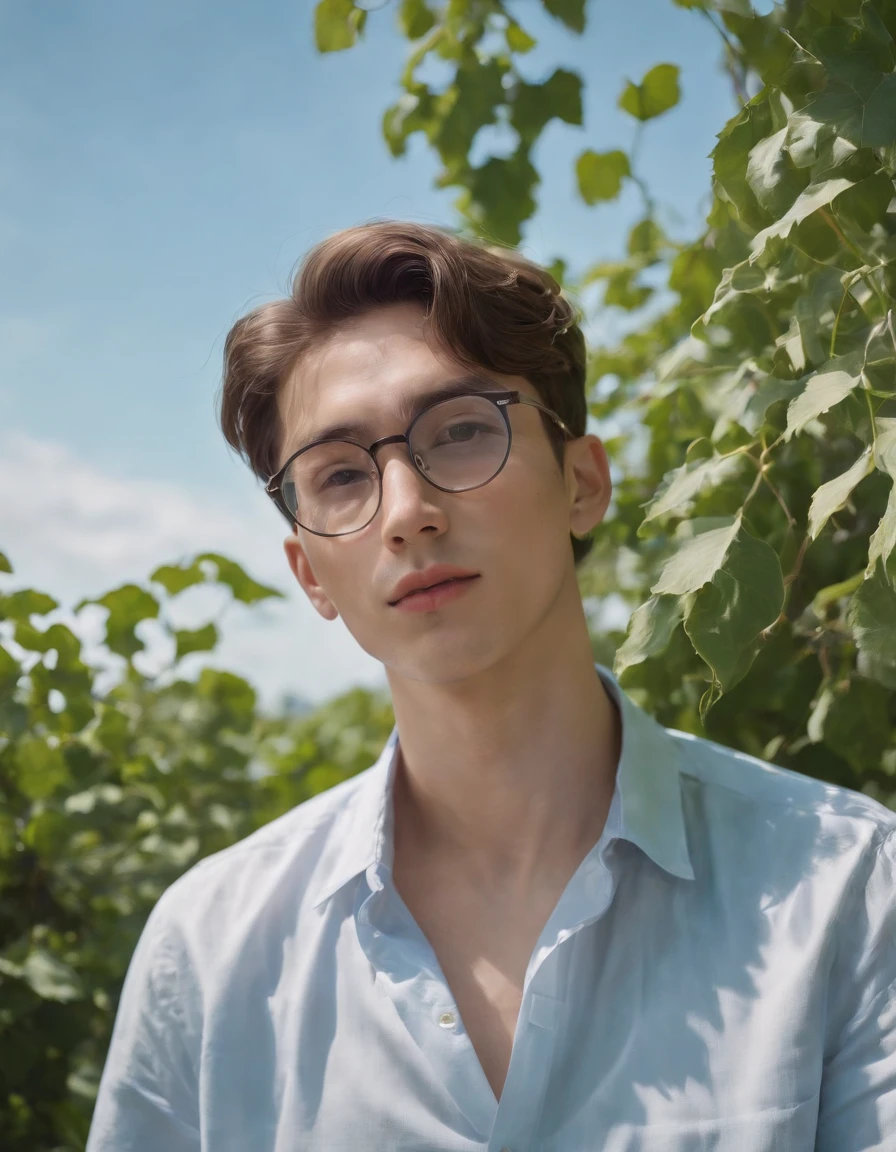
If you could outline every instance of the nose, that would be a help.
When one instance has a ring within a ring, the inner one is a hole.
[[[403,443],[385,445],[377,455],[382,477],[381,529],[384,541],[412,540],[422,532],[441,533],[447,529],[447,517],[443,504],[444,493],[426,481],[414,465],[409,454],[409,447]]]

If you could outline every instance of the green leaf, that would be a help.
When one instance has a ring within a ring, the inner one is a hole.
[[[444,163],[450,166],[463,164],[466,160],[476,134],[483,126],[494,122],[497,107],[504,103],[506,95],[502,82],[504,71],[496,60],[481,64],[474,58],[472,62],[458,69],[455,81],[438,99],[443,116],[433,136],[433,140]]]
[[[858,649],[874,661],[896,670],[896,590],[888,581],[883,563],[877,562],[872,571],[864,580],[852,599],[847,615],[847,621],[852,630]]]
[[[576,173],[579,191],[584,201],[590,205],[603,201],[613,200],[619,195],[623,180],[631,175],[629,160],[627,154],[620,150],[614,150],[604,153],[598,153],[590,149],[581,153],[576,163]]]
[[[769,544],[741,531],[728,549],[722,563],[710,582],[700,589],[685,619],[685,629],[696,651],[712,670],[715,682],[722,691],[729,691],[748,670],[753,658],[752,647],[759,634],[777,620],[784,603],[783,577],[777,553]]]
[[[318,51],[322,53],[338,51],[352,47],[356,42],[359,32],[363,30],[365,12],[354,4],[352,0],[318,0],[315,12],[315,40]]]
[[[214,580],[231,588],[234,599],[247,604],[251,604],[269,598],[284,598],[284,593],[273,587],[262,585],[254,580],[234,561],[215,553],[203,553],[196,558],[196,563],[209,563],[215,565],[216,575]]]
[[[653,293],[653,289],[649,286],[638,283],[636,279],[637,269],[631,265],[620,269],[609,277],[603,299],[603,305],[610,307],[619,307],[628,311],[632,311],[642,306],[650,297]]]
[[[662,486],[648,506],[644,516],[644,523],[669,514],[679,515],[684,514],[703,489],[718,485],[737,471],[743,465],[743,456],[739,455],[725,457],[715,456],[704,460],[688,462],[666,475]]]
[[[580,33],[584,31],[586,20],[586,0],[543,0],[544,7],[549,13],[575,32]]]
[[[861,358],[856,352],[830,360],[816,375],[810,378],[803,391],[790,402],[787,414],[786,441],[803,429],[809,422],[838,404],[850,394],[860,382],[862,373]]]
[[[521,146],[510,158],[492,157],[480,167],[472,170],[468,179],[468,190],[459,198],[458,207],[474,222],[476,226],[493,240],[512,245],[518,244],[521,237],[521,224],[533,214],[536,204],[531,192],[539,182],[539,176],[530,159],[526,148]]]
[[[3,552],[0,552],[0,572],[12,573],[13,569],[10,562],[7,557]]]
[[[21,740],[17,746],[15,755],[16,769],[16,783],[20,791],[31,800],[40,800],[49,796],[69,780],[69,772],[61,748],[49,745],[46,740],[36,736],[30,736]]]
[[[149,577],[150,581],[161,584],[170,595],[175,595],[187,588],[196,584],[205,582],[207,578],[197,560],[195,560],[187,566],[163,565],[155,569]]]
[[[807,177],[797,170],[785,146],[788,130],[786,126],[778,132],[759,141],[749,152],[746,174],[746,179],[758,202],[764,209],[776,215],[787,210],[805,187]]]
[[[80,999],[83,995],[82,983],[75,970],[45,949],[37,946],[30,952],[21,968],[21,977],[41,999],[66,1003]]]
[[[662,230],[651,217],[645,217],[633,226],[629,233],[627,244],[627,251],[630,256],[648,255],[653,257],[665,239]]]
[[[791,400],[797,392],[801,391],[802,385],[800,381],[784,380],[769,375],[748,397],[743,411],[737,418],[738,423],[753,436],[765,422],[766,414],[773,405],[783,400]]]
[[[824,743],[859,771],[878,768],[882,754],[890,743],[891,729],[887,714],[888,694],[880,684],[869,680],[854,677],[844,683],[825,687],[818,698],[807,725],[807,733],[814,743]]]
[[[710,581],[723,564],[729,549],[740,530],[740,518],[736,517],[730,523],[695,534],[667,561],[659,580],[651,589],[652,594],[684,595],[697,591]]]
[[[527,145],[533,144],[549,121],[555,118],[569,124],[580,125],[582,121],[581,77],[573,72],[559,69],[542,85],[518,84],[510,113],[510,122],[518,133],[522,142]],[[500,93],[495,104],[502,98]]]
[[[616,654],[614,668],[616,675],[620,677],[626,669],[664,651],[682,615],[681,601],[677,596],[653,596],[634,611],[629,621],[626,638]]]
[[[403,34],[410,40],[415,40],[424,36],[435,25],[436,17],[423,0],[402,0],[398,13],[399,25]]]
[[[77,608],[89,603],[107,608],[109,612],[106,622],[106,643],[110,650],[117,654],[129,659],[137,652],[144,649],[144,643],[135,636],[135,627],[143,620],[157,618],[159,613],[159,603],[150,593],[134,584],[127,584],[106,594],[99,599],[81,601]]]
[[[218,632],[214,624],[210,623],[196,630],[177,630],[174,634],[176,641],[176,650],[175,661],[188,654],[197,651],[208,651],[214,649],[218,639]]]
[[[860,148],[879,148],[896,142],[896,75],[869,74],[867,91],[858,91],[853,82],[835,78],[830,79],[822,91],[811,97],[802,111],[812,119],[835,127],[838,133]]]
[[[813,495],[809,511],[809,535],[812,540],[816,539],[831,515],[843,508],[855,487],[873,470],[873,461],[870,447],[858,457],[853,465],[842,474],[820,486]]]
[[[680,70],[677,65],[663,63],[655,66],[646,73],[639,86],[629,81],[619,98],[618,106],[640,121],[652,119],[673,107],[680,101],[680,91],[678,79]]]
[[[515,21],[511,20],[508,25],[505,34],[508,47],[511,51],[523,54],[527,53],[536,46],[536,40],[532,37]]]
[[[888,560],[896,548],[896,481],[890,489],[888,501],[883,515],[876,529],[869,539],[868,570],[873,571],[877,561],[882,561],[885,573]]]
[[[15,620],[27,620],[33,615],[45,615],[59,607],[58,602],[50,596],[44,593],[29,589],[24,589],[4,595],[0,594],[0,619]]]
[[[842,193],[853,186],[855,182],[844,177],[833,177],[809,184],[780,219],[754,236],[751,246],[752,250],[751,260],[757,259],[763,252],[769,240],[773,238],[786,238],[794,226],[807,218],[821,208],[830,204]]]
[[[878,417],[875,421],[875,433],[873,449],[874,461],[876,467],[896,482],[896,418],[884,418]]]

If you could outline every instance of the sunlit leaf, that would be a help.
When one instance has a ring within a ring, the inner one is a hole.
[[[662,487],[646,508],[644,523],[671,514],[679,515],[685,513],[702,490],[708,487],[715,487],[743,467],[743,456],[736,455],[727,457],[715,456],[704,460],[688,462],[665,477]]]
[[[30,952],[21,968],[21,977],[40,998],[65,1003],[80,999],[83,994],[82,983],[75,970],[45,949],[37,947]]]
[[[774,223],[756,234],[751,245],[754,259],[762,253],[770,239],[787,237],[795,225],[804,220],[819,209],[831,204],[840,194],[852,187],[855,182],[845,177],[839,176],[820,180],[809,185],[799,195],[786,213]]]
[[[350,0],[318,0],[314,19],[316,48],[323,53],[344,50],[355,44],[359,33],[363,29],[366,13],[363,8],[358,7]]]
[[[0,619],[17,620],[27,620],[33,615],[44,615],[59,607],[58,601],[45,593],[29,589],[24,589],[5,594],[0,594]]]
[[[135,627],[144,620],[157,618],[159,611],[159,603],[150,593],[134,584],[126,584],[95,600],[84,600],[79,603],[78,608],[90,603],[109,609],[106,624],[106,643],[111,651],[127,658],[144,649],[144,644],[135,634]]]
[[[830,361],[808,381],[803,391],[792,400],[788,406],[786,436],[787,440],[800,431],[812,420],[826,412],[844,399],[857,387],[861,379],[861,359],[855,352]]]
[[[682,617],[682,604],[677,596],[654,596],[636,609],[629,622],[626,638],[616,655],[614,669],[617,676],[621,676],[626,669],[662,652],[667,646],[673,632]]]
[[[513,51],[522,54],[527,53],[536,46],[536,40],[532,37],[515,21],[511,20],[506,30],[505,34],[508,46]]]
[[[783,576],[777,554],[767,543],[741,531],[728,549],[722,563],[710,582],[699,590],[685,620],[685,629],[696,650],[710,667],[721,690],[728,691],[744,676],[752,660],[751,646],[761,632],[777,620],[784,602]]]
[[[870,538],[868,555],[869,571],[873,571],[878,560],[882,561],[883,571],[887,572],[887,562],[896,549],[896,481],[890,490],[887,504],[883,515],[877,527]]]
[[[428,7],[424,0],[401,0],[398,12],[399,25],[403,33],[408,39],[415,40],[420,38],[430,31],[436,20],[434,13]]]
[[[3,552],[0,552],[0,572],[7,573],[12,573],[13,569],[9,560]]]
[[[174,634],[176,642],[176,652],[175,659],[178,660],[190,653],[200,651],[210,651],[216,646],[218,639],[218,632],[214,624],[210,623],[201,628],[194,630],[176,630]]]
[[[658,581],[651,589],[652,594],[683,595],[697,591],[710,581],[723,564],[728,551],[740,529],[740,518],[734,518],[729,524],[698,533],[686,541],[666,564]]]
[[[624,179],[630,175],[629,159],[625,152],[617,150],[601,153],[586,149],[579,157],[576,163],[576,175],[580,194],[587,204],[592,205],[598,202],[615,199],[619,194]]]
[[[831,516],[845,505],[855,488],[874,468],[870,447],[862,453],[851,467],[840,475],[820,486],[813,495],[809,513],[809,537],[815,539]]]
[[[618,103],[619,107],[640,121],[645,121],[656,117],[678,104],[680,97],[679,78],[680,68],[676,65],[664,63],[653,67],[644,76],[639,85],[629,81],[620,96]]]
[[[196,557],[196,564],[209,563],[214,565],[214,580],[231,588],[234,599],[249,604],[255,603],[268,598],[284,598],[284,593],[275,588],[258,583],[250,577],[239,564],[219,554],[211,553],[204,553]]]
[[[207,578],[197,560],[185,566],[169,565],[163,565],[155,569],[150,575],[149,580],[161,584],[170,595],[175,595],[187,588],[196,584],[205,582]]]

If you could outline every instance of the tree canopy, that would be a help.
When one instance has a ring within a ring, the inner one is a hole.
[[[673,0],[713,26],[739,111],[718,129],[709,210],[702,230],[688,242],[670,239],[662,227],[660,206],[638,167],[653,122],[677,104],[685,78],[674,63],[661,61],[619,91],[618,105],[632,119],[632,147],[603,152],[584,146],[569,158],[582,200],[598,209],[633,181],[643,204],[621,260],[595,252],[576,276],[558,259],[552,270],[576,299],[597,298],[590,308],[626,316],[625,335],[616,344],[589,349],[588,408],[600,425],[622,430],[607,440],[617,478],[615,500],[580,579],[586,597],[622,593],[633,610],[626,636],[595,637],[596,650],[612,660],[624,686],[663,722],[896,802],[896,319],[893,312],[896,283],[896,0],[792,0],[761,16],[744,0]],[[399,157],[412,133],[422,133],[442,165],[437,184],[460,189],[456,204],[463,231],[495,244],[517,245],[537,206],[539,179],[532,151],[551,120],[581,126],[586,77],[562,67],[545,76],[528,75],[525,58],[536,42],[524,24],[531,8],[502,0],[404,0],[370,16],[350,0],[319,0],[315,30],[320,50],[363,49],[364,22],[392,10],[409,45],[398,98],[382,118],[385,143]],[[575,33],[583,32],[590,9],[584,0],[542,0],[543,9]],[[470,159],[480,129],[498,124],[512,132],[511,154]],[[424,79],[430,58],[451,74],[438,89]]]

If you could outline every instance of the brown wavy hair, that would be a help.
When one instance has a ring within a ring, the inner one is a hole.
[[[424,307],[428,330],[438,345],[468,369],[484,368],[529,380],[545,404],[560,416],[575,436],[585,435],[587,414],[585,391],[586,352],[578,315],[549,272],[511,250],[486,246],[439,228],[409,222],[377,220],[337,232],[312,248],[297,268],[288,297],[260,305],[237,321],[226,336],[219,418],[224,437],[265,483],[280,465],[282,435],[276,401],[277,391],[302,356],[333,333],[340,323],[382,305],[416,302]],[[548,416],[541,417],[561,469],[563,462],[563,433]],[[576,565],[590,552],[593,540],[571,538]]]

